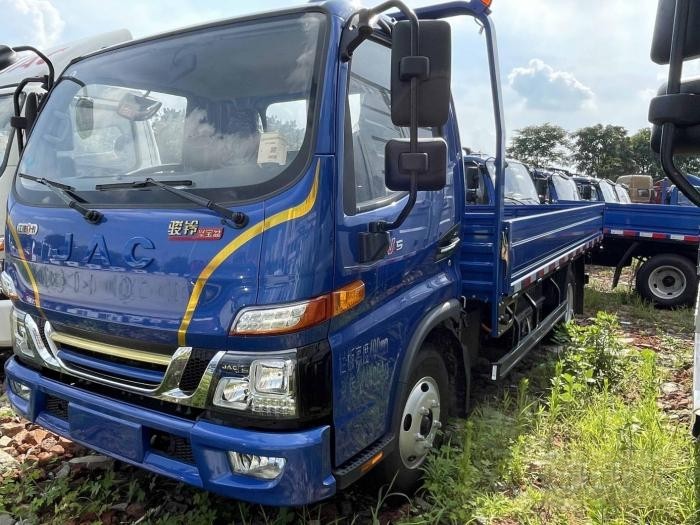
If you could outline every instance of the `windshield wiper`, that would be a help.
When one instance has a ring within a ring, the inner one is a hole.
[[[158,187],[184,199],[211,210],[228,220],[232,223],[235,228],[242,228],[248,224],[248,218],[245,213],[238,211],[232,211],[211,200],[198,196],[188,191],[172,187],[175,185],[191,185],[193,181],[159,181],[151,178],[147,178],[142,181],[97,185],[95,190],[108,190],[124,188],[141,188],[149,186],[153,186]]]
[[[75,189],[71,186],[47,179],[26,174],[20,172],[19,177],[27,179],[43,185],[55,193],[68,207],[77,211],[89,222],[93,224],[98,224],[103,219],[103,214],[99,211],[87,208],[76,199],[80,198],[83,202],[87,202],[75,193]]]

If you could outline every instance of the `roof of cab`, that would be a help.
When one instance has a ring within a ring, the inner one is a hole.
[[[176,36],[183,33],[222,26],[236,22],[247,21],[265,17],[314,10],[321,10],[332,16],[346,20],[363,6],[354,0],[325,0],[319,1],[311,0],[304,4],[296,4],[289,7],[252,12],[248,14],[212,20],[211,21],[184,26],[123,42],[119,45],[113,46],[118,48],[140,44],[154,40]],[[101,48],[75,58],[87,58],[101,53]]]
[[[133,39],[129,30],[121,29],[59,45],[43,51],[52,62],[57,76],[61,73],[70,62],[76,58]],[[47,74],[48,70],[43,60],[30,52],[22,53],[17,62],[0,72],[0,94],[13,92],[16,85],[26,78],[39,76]]]

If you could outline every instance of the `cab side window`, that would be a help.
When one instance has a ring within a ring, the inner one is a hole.
[[[356,49],[351,62],[348,98],[346,102],[345,175],[345,210],[350,214],[371,210],[385,205],[404,194],[389,190],[385,184],[384,168],[385,160],[385,145],[390,139],[409,137],[408,129],[395,126],[391,119],[391,93],[390,89],[391,51],[388,46],[373,40],[367,40]],[[419,129],[419,136],[426,137],[433,136],[433,129]]]

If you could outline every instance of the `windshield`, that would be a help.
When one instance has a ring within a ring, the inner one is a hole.
[[[504,197],[511,202],[514,201],[526,204],[539,204],[540,200],[534,183],[527,168],[523,164],[513,161],[508,161],[506,169],[505,178]],[[496,172],[494,161],[487,161],[486,164],[490,175],[494,185]]]
[[[551,179],[555,188],[558,200],[569,201],[580,200],[578,192],[577,186],[574,180],[557,174],[553,174]]]
[[[320,57],[319,48],[325,23],[324,15],[312,12],[192,31],[144,42],[99,54],[70,66],[55,87],[39,117],[19,168],[20,173],[51,179],[71,186],[90,203],[111,204],[151,204],[181,202],[178,197],[155,187],[96,192],[97,185],[138,181],[148,178],[185,181],[188,191],[219,202],[234,202],[259,198],[291,182],[301,173],[309,158]],[[19,177],[15,184],[20,197],[32,203],[57,204],[61,203],[46,187]]]
[[[615,188],[617,195],[618,198],[621,203],[630,203],[632,202],[628,192],[622,185],[616,183]]]
[[[620,202],[616,194],[612,185],[606,181],[601,180],[598,185],[599,185],[599,189],[602,195],[605,202]]]
[[[12,128],[10,124],[10,120],[14,113],[13,98],[11,94],[9,95],[0,96],[0,164],[2,164],[4,158],[9,144],[10,144],[10,138],[12,134]]]

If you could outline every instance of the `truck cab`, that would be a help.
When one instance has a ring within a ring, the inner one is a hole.
[[[495,158],[482,154],[465,154],[464,159],[467,181],[467,203],[474,204],[493,204],[495,200]],[[527,166],[520,162],[508,159],[505,174],[505,181],[504,198],[507,205],[535,205],[540,204],[540,199],[532,176]]]
[[[583,199],[586,200],[609,203],[619,203],[620,199],[614,183],[606,179],[600,179],[592,177],[579,175],[574,177],[575,182]]]
[[[1,284],[13,302],[14,356],[7,362],[8,396],[15,410],[37,424],[121,460],[227,496],[263,504],[300,505],[326,498],[369,473],[398,491],[414,488],[440,428],[450,416],[467,414],[473,368],[499,381],[557,324],[581,309],[584,279],[583,255],[602,240],[602,205],[504,206],[507,185],[504,123],[495,35],[488,2],[455,2],[411,11],[398,1],[364,9],[345,1],[329,1],[203,25],[115,46],[71,62],[46,97],[19,163],[8,204],[8,260]],[[484,206],[468,206],[464,158],[450,88],[450,25],[441,19],[455,16],[475,18],[486,39],[496,132],[495,156],[486,181],[494,184],[494,198]],[[106,146],[107,155],[85,155],[82,140]],[[518,177],[530,179],[523,166]]]

